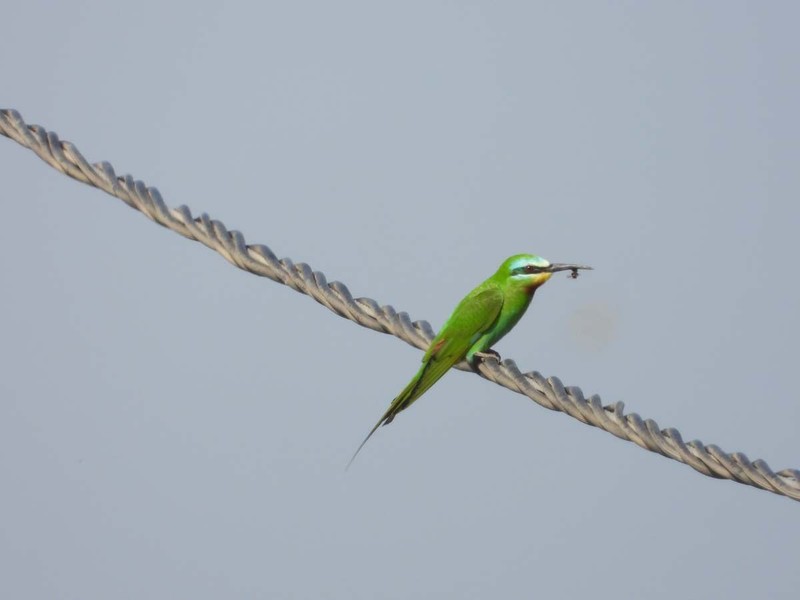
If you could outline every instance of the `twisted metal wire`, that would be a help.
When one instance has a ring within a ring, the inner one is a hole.
[[[324,275],[304,263],[295,263],[289,258],[278,259],[267,246],[259,244],[247,245],[240,231],[229,231],[222,223],[203,214],[195,218],[185,205],[170,209],[163,200],[158,190],[128,176],[117,176],[109,162],[89,164],[74,145],[37,125],[27,125],[16,110],[0,110],[0,133],[35,152],[46,163],[72,178],[98,188],[119,199],[157,223],[183,236],[207,246],[241,269],[286,285],[299,292],[308,295],[338,315],[376,331],[393,335],[419,349],[426,349],[435,333],[426,321],[411,321],[407,312],[398,312],[390,305],[380,305],[371,298],[354,298],[343,282],[327,282]],[[546,378],[536,371],[522,373],[511,358],[500,362],[489,359],[479,366],[480,376],[523,395],[545,408],[562,412],[586,424],[594,426],[648,450],[685,464],[707,476],[739,482],[800,501],[800,470],[790,469],[774,472],[763,459],[751,461],[742,452],[727,453],[715,445],[706,445],[697,440],[684,442],[680,433],[674,428],[661,429],[654,420],[644,419],[635,413],[625,414],[622,401],[604,406],[596,393],[587,399],[579,387],[565,387],[557,377]],[[463,362],[456,368],[470,370]]]

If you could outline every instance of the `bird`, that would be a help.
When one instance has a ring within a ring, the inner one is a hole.
[[[387,425],[393,421],[397,414],[406,409],[456,364],[465,359],[474,370],[480,361],[492,356],[499,361],[499,354],[490,348],[515,326],[528,308],[537,289],[550,279],[555,272],[570,270],[572,278],[576,278],[579,270],[592,270],[589,266],[551,262],[541,257],[530,254],[517,254],[506,259],[494,274],[466,295],[457,306],[430,344],[422,359],[422,365],[408,384],[394,399],[388,408],[360,445],[348,463],[348,469],[363,447],[379,427]]]

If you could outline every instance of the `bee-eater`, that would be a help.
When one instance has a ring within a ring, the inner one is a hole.
[[[389,424],[397,414],[409,406],[443,376],[446,371],[465,358],[474,369],[478,360],[492,355],[499,359],[499,354],[489,349],[516,325],[529,306],[536,290],[550,278],[554,272],[571,270],[574,279],[579,269],[592,269],[587,266],[557,263],[553,264],[541,257],[527,254],[518,254],[505,260],[495,274],[471,291],[456,307],[423,356],[421,368],[395,399],[355,452],[348,465],[349,466],[378,427]]]

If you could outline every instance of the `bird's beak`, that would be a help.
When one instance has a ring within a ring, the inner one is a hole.
[[[551,264],[546,270],[548,272],[554,273],[554,272],[570,270],[576,275],[578,270],[593,270],[593,268],[589,266],[578,265],[561,263]]]

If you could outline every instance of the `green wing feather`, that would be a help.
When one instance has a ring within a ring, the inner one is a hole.
[[[472,345],[488,330],[496,323],[503,305],[503,294],[499,286],[484,284],[466,296],[456,308],[441,330],[431,343],[422,360],[423,364],[415,376],[392,402],[389,407],[359,446],[348,464],[348,468],[365,444],[380,426],[389,424],[397,414],[409,406],[443,376],[445,372],[464,358]]]

